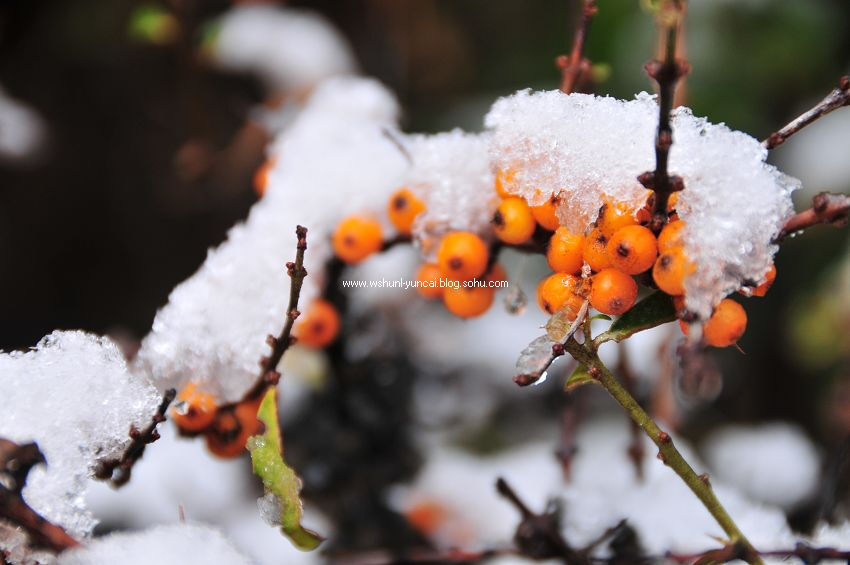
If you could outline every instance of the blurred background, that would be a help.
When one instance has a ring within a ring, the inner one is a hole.
[[[55,328],[81,328],[134,341],[146,335],[157,308],[164,304],[171,289],[201,266],[208,248],[217,245],[257,200],[252,177],[263,161],[270,128],[257,126],[263,108],[276,108],[275,94],[258,73],[223,71],[204,58],[204,47],[216,34],[214,19],[233,7],[225,0],[166,0],[142,3],[126,0],[5,0],[0,11],[0,350],[29,347]],[[577,3],[560,0],[493,1],[489,0],[302,0],[285,4],[318,12],[342,33],[361,71],[386,83],[400,97],[406,131],[435,132],[457,127],[480,131],[484,114],[495,98],[524,88],[555,89],[560,79],[554,58],[569,51]],[[840,478],[846,457],[841,448],[850,428],[850,231],[821,228],[786,242],[777,258],[778,279],[767,298],[748,300],[749,329],[739,351],[714,352],[725,381],[684,423],[683,432],[696,441],[721,422],[787,421],[799,426],[823,454],[823,466]],[[850,68],[850,4],[842,0],[721,0],[691,3],[685,45],[693,69],[687,80],[686,103],[698,114],[762,138],[820,99]],[[641,67],[654,54],[655,32],[645,1],[601,0],[585,52],[594,64],[595,92],[625,98],[653,87]],[[798,208],[806,207],[816,191],[850,191],[850,111],[844,109],[799,134],[770,157],[784,171],[801,179],[805,189],[796,195]],[[834,493],[850,486],[838,480]]]

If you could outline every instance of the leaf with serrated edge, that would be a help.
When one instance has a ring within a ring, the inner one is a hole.
[[[261,478],[266,491],[274,494],[279,499],[281,511],[280,520],[281,529],[297,548],[304,550],[314,550],[324,540],[322,536],[302,526],[300,522],[303,512],[303,507],[300,497],[300,480],[292,469],[285,464],[284,460],[277,409],[276,388],[270,388],[263,398],[256,417],[266,426],[263,435],[253,436],[248,440],[248,449],[251,455],[254,473]]]
[[[579,364],[568,378],[565,384],[565,391],[571,391],[585,384],[599,384],[599,382],[588,373],[586,366]]]
[[[619,342],[640,331],[652,328],[676,320],[675,308],[671,297],[662,292],[658,291],[640,301],[613,323],[607,331],[600,335],[597,339],[599,343],[613,340]]]

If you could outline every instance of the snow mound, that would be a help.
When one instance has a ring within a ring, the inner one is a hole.
[[[112,534],[92,541],[87,546],[62,553],[57,560],[57,565],[148,565],[154,563],[158,565],[250,565],[250,560],[238,552],[229,541],[217,530],[205,526],[185,524],[154,527],[140,532]]]
[[[309,87],[326,78],[336,75],[353,73],[356,66],[350,47],[344,38],[325,18],[313,12],[264,4],[235,6],[218,20],[218,32],[212,47],[212,56],[215,64],[227,70],[255,72],[273,88],[294,89]]]
[[[373,80],[335,77],[321,84],[291,128],[275,141],[270,152],[276,163],[270,173],[265,197],[253,207],[247,220],[231,229],[226,242],[210,252],[200,270],[173,290],[167,305],[158,312],[150,334],[144,340],[134,368],[150,377],[161,387],[178,386],[192,379],[224,401],[238,400],[258,376],[258,360],[269,351],[265,336],[278,333],[283,324],[290,283],[284,265],[295,258],[296,224],[308,227],[308,249],[304,260],[308,273],[301,296],[302,309],[321,293],[325,263],[332,257],[330,234],[342,216],[353,214],[381,215],[392,190],[399,186],[409,162],[391,137],[397,112],[397,102],[385,88]]]
[[[644,203],[649,192],[637,181],[638,174],[655,169],[654,145],[658,116],[656,98],[643,92],[630,101],[583,94],[564,94],[559,91],[532,92],[527,90],[497,100],[484,120],[492,135],[491,156],[497,168],[510,174],[509,190],[539,205],[552,195],[561,193],[560,218],[573,231],[584,231],[594,219],[604,200],[620,201],[636,209]],[[715,304],[746,281],[760,281],[769,268],[777,248],[771,241],[792,212],[791,192],[799,187],[799,182],[765,163],[767,152],[754,137],[693,115],[689,108],[677,108],[672,115],[673,140],[669,165],[670,173],[682,177],[685,187],[676,204],[680,217],[688,222],[684,235],[685,251],[698,267],[686,280],[687,308],[707,318]]]
[[[411,157],[412,164],[406,184],[426,205],[426,210],[417,219],[414,225],[413,233],[426,255],[435,250],[435,244],[443,234],[453,230],[472,231],[488,237],[491,231],[490,221],[498,203],[488,152],[489,135],[467,133],[456,129],[449,132],[432,135],[411,135],[406,138],[406,144]]]
[[[711,434],[704,445],[706,459],[713,472],[723,481],[733,485],[753,499],[789,510],[812,494],[817,487],[820,476],[820,458],[817,450],[800,428],[786,423],[772,423],[754,427],[728,426]]]
[[[0,394],[5,406],[0,413],[0,436],[18,443],[36,442],[45,456],[48,465],[38,465],[30,473],[23,494],[30,506],[49,520],[65,528],[73,537],[84,537],[91,533],[96,523],[83,500],[94,467],[98,461],[119,455],[129,443],[128,433],[131,426],[143,427],[150,420],[161,399],[153,386],[129,372],[122,354],[112,340],[78,331],[57,331],[43,338],[33,351],[0,354]]]

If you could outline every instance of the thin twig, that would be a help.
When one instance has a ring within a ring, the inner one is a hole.
[[[839,86],[833,90],[824,98],[813,107],[796,118],[779,130],[771,134],[762,142],[762,146],[769,150],[781,145],[791,136],[810,124],[827,114],[839,108],[850,105],[850,76],[842,76],[839,80]]]
[[[176,395],[176,390],[172,388],[167,390],[163,395],[161,402],[157,410],[146,427],[140,430],[132,426],[129,432],[131,442],[119,458],[114,458],[100,462],[95,470],[95,477],[100,480],[109,481],[112,486],[118,488],[128,483],[131,477],[133,467],[143,455],[147,445],[158,440],[160,436],[156,428],[158,424],[166,420],[166,412]]]
[[[763,551],[756,551],[761,556],[787,559],[796,557],[806,564],[815,564],[825,560],[839,560],[846,561],[850,560],[850,551],[843,551],[828,547],[816,547],[803,543],[798,543],[794,549]],[[689,554],[668,553],[665,557],[669,560],[678,563],[691,563],[698,565],[713,563],[723,563],[746,558],[748,551],[746,547],[740,543],[732,543],[720,548],[709,550],[701,553]]]
[[[803,211],[796,214],[789,219],[775,239],[776,243],[788,236],[818,224],[830,224],[836,226],[843,226],[847,224],[850,213],[850,195],[821,192],[813,197],[812,208]]]
[[[50,522],[36,512],[23,500],[22,493],[29,471],[37,464],[46,463],[44,456],[35,443],[19,445],[11,441],[0,438],[0,473],[4,478],[0,483],[0,518],[23,529],[28,534],[30,546],[41,547],[56,552],[78,546],[79,542],[73,538],[61,527]]]
[[[559,440],[559,444],[555,454],[561,465],[564,481],[569,481],[573,458],[578,450],[576,446],[576,436],[583,416],[586,397],[580,389],[567,394],[564,405],[561,411],[561,422]]]
[[[667,0],[659,10],[658,20],[665,43],[663,61],[653,60],[644,66],[648,75],[657,82],[659,90],[659,120],[655,143],[656,165],[655,170],[643,173],[637,179],[647,188],[655,192],[653,216],[651,224],[652,229],[657,233],[667,223],[667,208],[669,196],[674,192],[682,190],[684,186],[681,177],[669,174],[668,167],[669,154],[673,139],[670,115],[673,108],[676,87],[681,78],[687,74],[690,67],[685,60],[677,58],[677,36],[682,16],[682,4],[677,0]]]
[[[578,362],[584,364],[588,369],[588,373],[602,385],[659,448],[659,458],[681,478],[708,510],[731,540],[741,543],[746,550],[745,559],[751,563],[761,564],[761,560],[747,539],[737,526],[713,492],[707,475],[697,475],[675,446],[670,435],[660,429],[653,419],[648,415],[602,362],[594,348],[593,341],[588,340],[586,344],[580,344],[571,338],[564,347]]]
[[[286,312],[285,324],[277,337],[271,335],[267,336],[267,342],[272,348],[271,354],[260,361],[261,370],[258,378],[254,385],[243,395],[242,402],[258,399],[270,386],[274,386],[278,383],[280,376],[276,369],[286,351],[297,340],[291,333],[295,322],[299,315],[298,304],[304,279],[308,274],[303,264],[305,252],[307,248],[307,228],[299,225],[296,229],[297,240],[295,261],[286,263],[287,273],[291,280],[289,301]]]
[[[581,77],[586,76],[590,69],[590,61],[582,56],[589,27],[593,17],[597,12],[596,0],[583,0],[581,17],[574,36],[572,49],[569,56],[561,55],[556,60],[556,64],[561,70],[562,78],[560,87],[561,91],[568,94],[574,91]]]

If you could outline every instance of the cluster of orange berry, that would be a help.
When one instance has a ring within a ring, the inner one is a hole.
[[[235,458],[242,453],[249,437],[260,433],[262,425],[256,417],[261,398],[222,406],[218,406],[215,398],[212,394],[199,390],[195,383],[190,383],[181,390],[177,397],[177,404],[172,410],[172,417],[182,434],[187,436],[204,435],[208,449],[214,454],[223,458]]]
[[[464,318],[479,316],[488,310],[493,303],[496,287],[491,283],[506,280],[505,270],[499,265],[490,263],[488,247],[482,238],[473,232],[457,231],[443,236],[437,251],[437,261],[433,263],[424,263],[417,272],[417,291],[424,297],[430,299],[441,298],[446,308],[455,315]],[[345,218],[338,225],[332,236],[333,249],[337,257],[349,264],[357,264],[382,248],[384,242],[381,224],[374,218],[359,215]],[[425,211],[425,204],[407,188],[401,188],[390,197],[387,207],[387,217],[401,236],[410,236],[414,222],[418,215]]]

